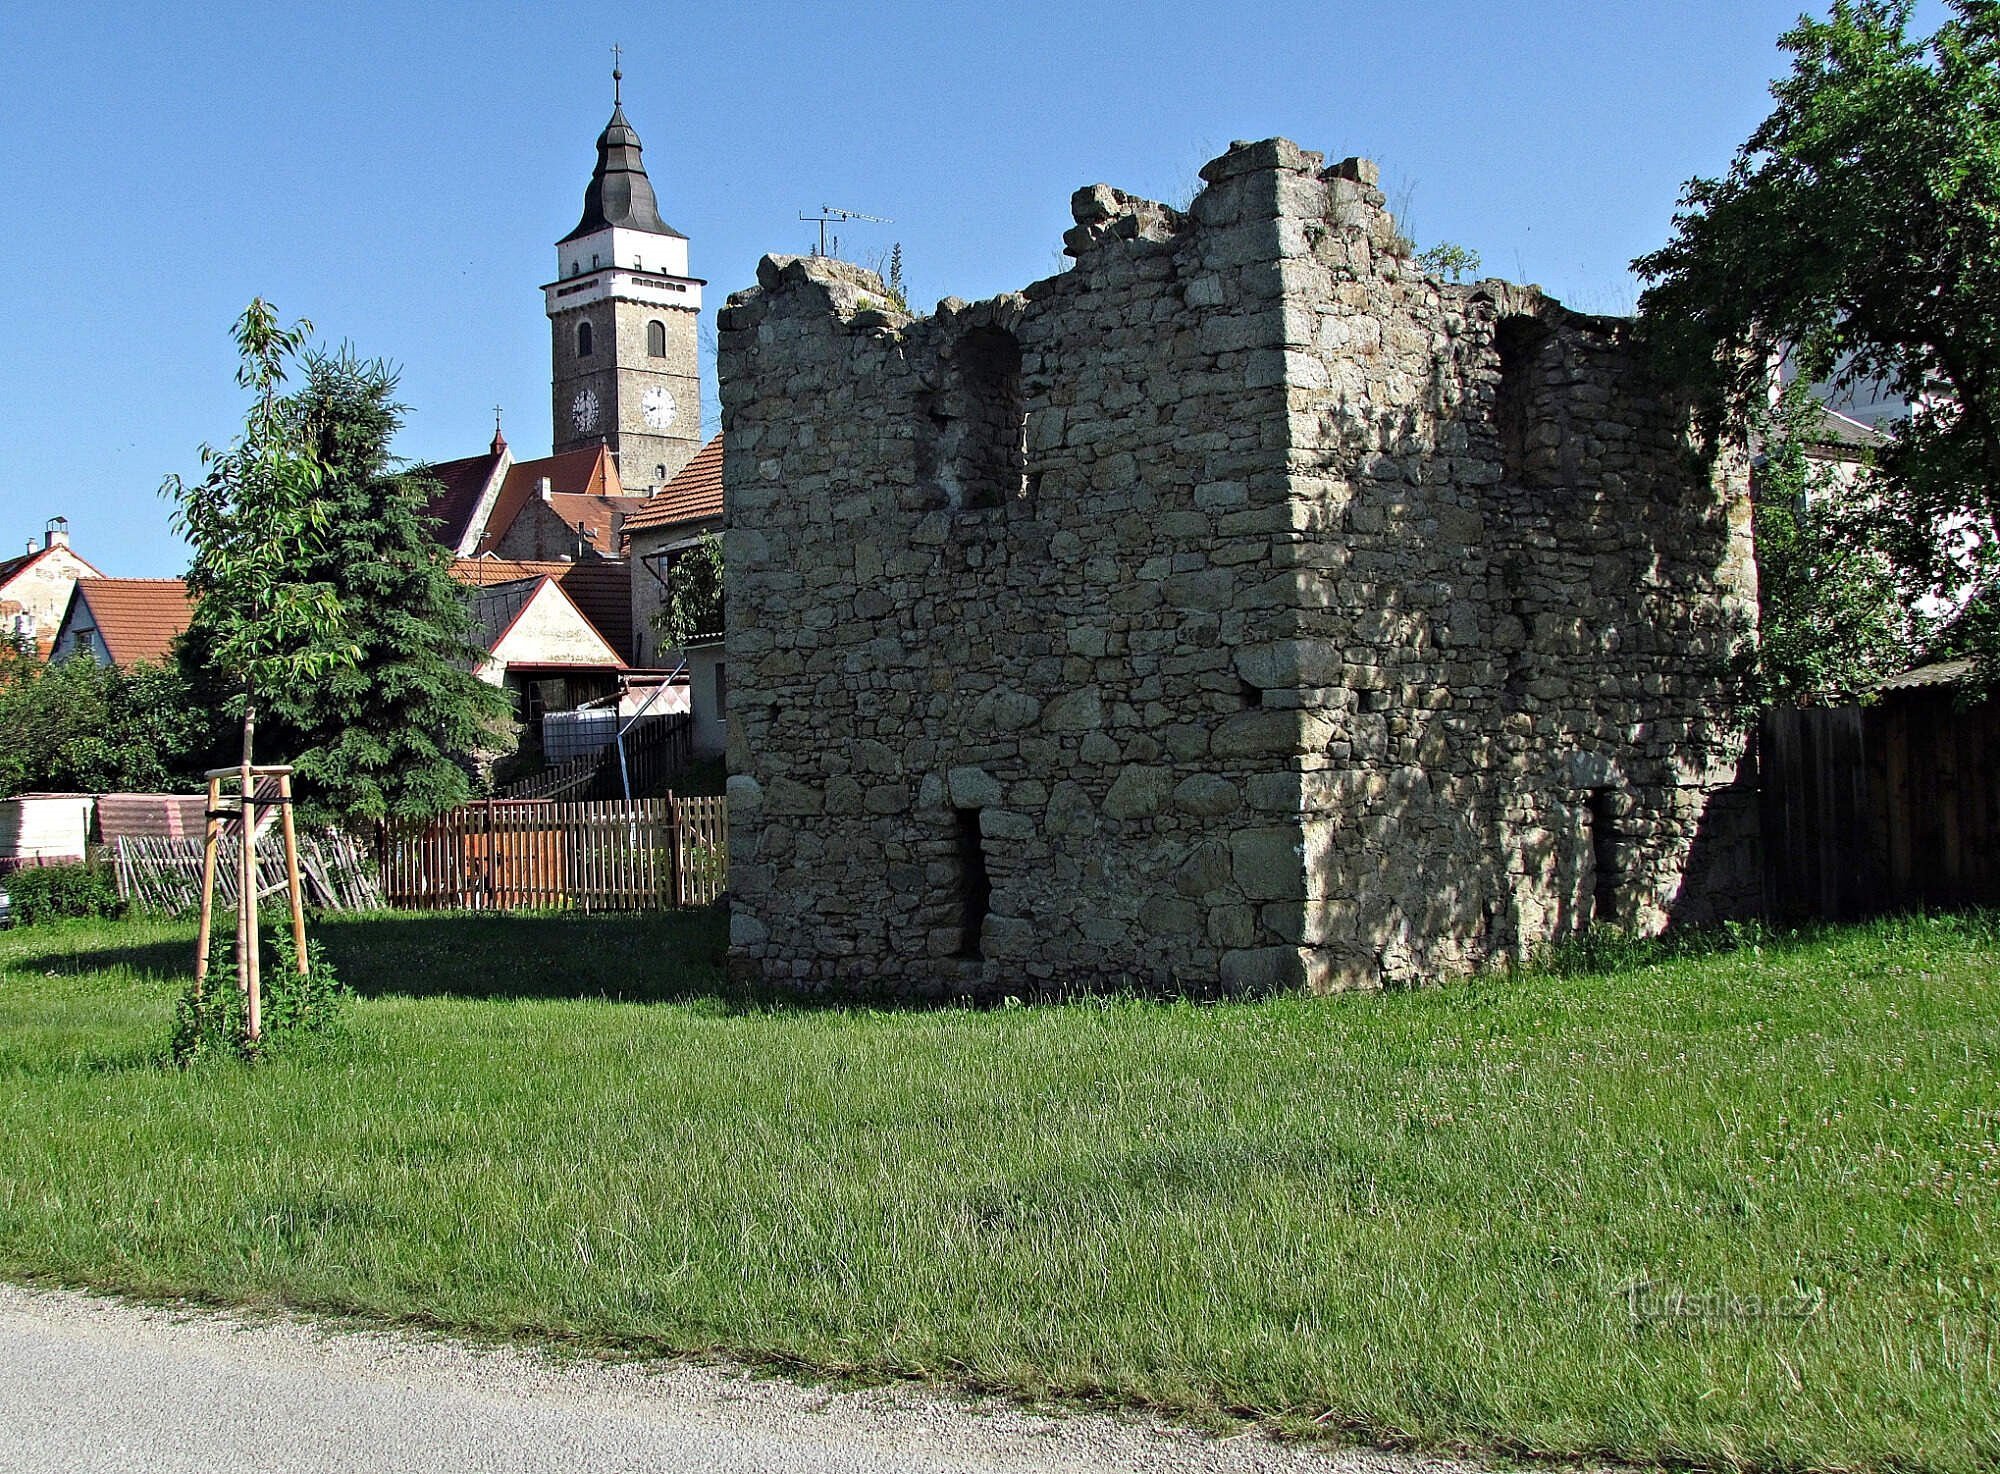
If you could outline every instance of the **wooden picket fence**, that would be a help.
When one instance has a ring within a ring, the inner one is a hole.
[[[571,803],[540,800],[489,800],[464,806],[422,825],[385,827],[380,834],[380,873],[386,903],[394,908],[504,911],[575,909],[588,912],[647,910],[710,904],[726,889],[726,801],[719,797],[668,797],[630,802]]]

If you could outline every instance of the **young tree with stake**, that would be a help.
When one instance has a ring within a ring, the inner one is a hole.
[[[175,505],[173,524],[194,547],[187,583],[211,660],[241,683],[240,819],[243,836],[238,889],[237,967],[239,984],[246,996],[246,1031],[253,1047],[258,1036],[257,888],[254,835],[255,739],[260,701],[291,682],[326,678],[355,659],[345,612],[332,585],[315,580],[332,513],[321,493],[322,469],[292,405],[281,396],[287,364],[301,354],[312,325],[304,320],[283,328],[271,304],[257,297],[233,325],[240,359],[236,382],[254,394],[242,435],[227,449],[200,448],[205,477],[192,484],[170,475],[161,490]],[[304,965],[303,938],[294,938]]]

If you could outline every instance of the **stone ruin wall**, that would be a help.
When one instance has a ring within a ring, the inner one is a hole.
[[[1618,322],[1575,316],[1527,287],[1439,284],[1414,267],[1364,160],[1335,165],[1275,139],[1231,148],[1185,214],[1097,185],[1074,198],[1073,269],[1010,295],[914,318],[892,308],[873,275],[830,259],[769,258],[718,319],[726,454],[732,953],[739,968],[800,988],[980,995],[1121,986],[1199,992],[1416,982],[1483,964],[1606,919],[1645,929],[1747,907],[1756,887],[1736,731],[1717,724],[1722,659],[1755,610],[1742,456],[1702,452],[1674,400],[1648,388]]]

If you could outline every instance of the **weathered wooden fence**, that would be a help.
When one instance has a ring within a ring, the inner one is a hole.
[[[1766,912],[1780,919],[1855,919],[1874,909],[1880,887],[1872,852],[1871,813],[1862,717],[1859,707],[1804,709],[1786,707],[1765,712],[1759,734],[1760,793]]]
[[[201,837],[120,836],[111,844],[119,896],[146,908],[178,915],[199,907],[204,843]],[[347,834],[300,834],[299,853],[303,889],[308,903],[328,910],[379,909],[382,904],[373,858]],[[261,825],[256,851],[259,897],[284,893],[287,884],[282,837]],[[225,859],[217,868],[218,893],[223,907],[234,906],[238,880],[234,861]],[[239,842],[233,831],[224,837],[224,852]]]
[[[1758,736],[1767,911],[1776,918],[1845,920],[1910,908],[2000,904],[2000,701],[1960,708],[1949,689],[1890,690],[1873,706],[1807,710],[1780,709],[1765,713]]]
[[[387,827],[381,832],[380,870],[385,898],[391,907],[415,909],[624,911],[705,905],[719,898],[726,886],[726,807],[723,798],[664,798],[619,802],[574,803],[533,800],[491,800],[462,807],[421,826]]]

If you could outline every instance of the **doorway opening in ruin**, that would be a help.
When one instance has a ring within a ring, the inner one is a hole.
[[[958,955],[961,959],[978,960],[983,956],[982,925],[990,911],[992,886],[987,868],[980,825],[980,811],[975,808],[958,808],[954,810],[960,936]]]
[[[1592,883],[1591,924],[1609,924],[1616,921],[1621,877],[1618,864],[1618,842],[1617,790],[1602,785],[1588,791],[1586,813],[1586,829],[1592,863]]]
[[[1529,457],[1531,436],[1540,406],[1536,391],[1537,363],[1551,336],[1549,328],[1536,316],[1516,315],[1503,318],[1497,326],[1494,339],[1499,358],[1500,378],[1495,401],[1496,426],[1501,443],[1504,478],[1512,483],[1530,480]]]

